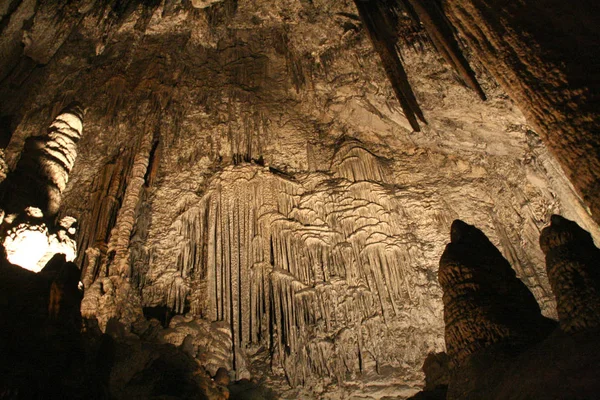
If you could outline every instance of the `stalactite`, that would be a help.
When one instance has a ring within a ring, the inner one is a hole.
[[[334,174],[343,178],[353,181],[359,181],[368,180],[378,182],[385,182],[385,176],[386,176],[384,164],[379,157],[371,153],[358,142],[346,141],[340,146],[333,159],[330,169]]]
[[[78,243],[80,249],[78,262],[85,266],[87,262],[84,256],[88,253],[81,251],[82,249],[97,248],[105,258],[112,229],[116,222],[118,213],[127,187],[127,178],[130,174],[133,163],[133,153],[130,149],[116,153],[110,161],[105,164],[93,181],[89,201],[92,205],[91,209],[80,218],[80,235]]]
[[[375,49],[381,59],[384,69],[400,103],[404,113],[414,131],[421,131],[417,118],[426,124],[425,118],[419,106],[410,84],[406,73],[397,53],[395,45],[397,39],[396,20],[393,12],[385,3],[372,0],[365,1],[361,0],[355,0],[355,4]]]
[[[416,276],[410,265],[416,253],[409,246],[409,232],[399,211],[400,204],[392,192],[382,186],[385,176],[386,162],[355,141],[341,143],[332,162],[333,174],[313,173],[291,178],[254,164],[243,163],[227,168],[215,177],[199,202],[186,204],[175,225],[182,239],[176,271],[164,272],[154,283],[172,301],[174,293],[181,297],[187,295],[186,289],[174,292],[173,281],[177,287],[191,288],[197,280],[206,281],[206,309],[201,313],[211,320],[226,321],[231,329],[235,358],[247,345],[268,345],[275,353],[274,360],[285,370],[288,381],[296,387],[316,374],[340,380],[349,372],[360,372],[365,366],[364,356],[368,354],[379,362],[385,362],[387,356],[381,346],[370,344],[382,334],[370,324],[406,318],[406,310],[414,306],[422,295],[414,285]],[[233,360],[236,368],[243,368],[241,360]]]
[[[354,0],[356,7],[373,45],[381,60],[385,71],[392,87],[399,101],[405,116],[414,130],[421,131],[418,120],[427,123],[414,94],[396,47],[396,42],[401,35],[406,35],[406,22],[399,22],[399,10],[404,9],[413,21],[412,26],[422,23],[429,38],[435,47],[466,84],[478,94],[484,101],[486,97],[454,37],[452,29],[438,5],[433,1],[414,0],[388,1],[364,0]],[[408,42],[410,38],[404,37],[399,38]]]
[[[458,44],[454,38],[452,30],[444,15],[435,2],[419,0],[402,0],[406,3],[414,10],[419,21],[422,22],[431,40],[436,48],[461,77],[465,83],[479,95],[482,100],[486,100],[485,94],[478,83],[474,73],[463,56]]]

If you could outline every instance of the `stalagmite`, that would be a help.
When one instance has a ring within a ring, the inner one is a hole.
[[[61,111],[51,124],[46,135],[42,136],[29,138],[26,142],[22,155],[15,169],[0,186],[0,205],[7,214],[18,213],[28,206],[38,207],[46,217],[53,217],[58,211],[61,201],[61,194],[67,183],[69,173],[73,167],[77,154],[77,145],[82,135],[83,123],[83,107],[77,103],[72,103]]]
[[[540,238],[540,245],[546,256],[547,271],[551,286],[557,301],[557,308],[560,326],[563,331],[572,333],[600,327],[600,250],[595,246],[591,235],[576,223],[557,215],[552,215],[551,224],[542,231]]]
[[[451,242],[447,246],[440,260],[439,280],[443,290],[444,318],[446,325],[445,337],[448,356],[453,367],[459,366],[472,354],[499,343],[509,348],[517,348],[543,339],[553,327],[553,323],[541,315],[539,306],[530,291],[516,276],[514,271],[504,257],[480,230],[459,220],[454,220],[451,229]]]

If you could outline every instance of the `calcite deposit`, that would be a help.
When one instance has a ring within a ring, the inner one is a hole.
[[[584,270],[579,251],[567,250],[568,259],[548,257],[559,242],[551,240],[542,252],[539,236],[554,213],[574,221],[598,243],[596,111],[592,105],[595,51],[582,52],[576,80],[568,80],[571,63],[557,55],[573,54],[573,42],[590,43],[597,28],[584,0],[568,14],[557,0],[543,0],[549,11],[523,12],[523,2],[501,5],[494,1],[348,0],[152,0],[69,1],[11,0],[0,3],[0,240],[7,257],[2,257],[3,303],[9,316],[1,327],[13,333],[28,325],[21,315],[31,315],[38,334],[6,341],[6,348],[26,348],[21,370],[1,381],[0,394],[32,388],[34,393],[82,393],[89,398],[244,398],[408,398],[424,387],[423,360],[441,375],[426,386],[444,393],[447,360],[454,368],[491,344],[513,343],[516,352],[545,336],[547,323],[581,302],[553,296],[555,270]],[[63,293],[82,304],[68,318],[67,331],[56,328]],[[37,361],[58,372],[34,386],[22,378]],[[61,275],[47,267],[63,253],[70,270]],[[465,221],[446,250],[449,228],[456,219]],[[540,41],[539,27],[556,28],[557,34]],[[30,339],[52,349],[38,358]],[[76,264],[84,296],[73,287]],[[52,345],[61,336],[74,346]],[[477,287],[462,300],[459,289]],[[457,316],[456,324],[444,320],[444,314]],[[70,369],[63,365],[69,357],[76,360]],[[30,292],[11,303],[11,295]],[[466,308],[478,315],[470,323]],[[498,9],[482,13],[488,3]],[[556,7],[561,17],[548,17]]]
[[[42,136],[35,136],[27,139],[22,154],[16,167],[0,185],[0,206],[7,215],[20,212],[26,207],[31,206],[39,208],[44,215],[51,217],[56,215],[60,206],[61,196],[68,182],[68,177],[77,156],[77,144],[81,138],[83,127],[83,110],[80,104],[74,103],[63,109],[50,125],[46,134]]]

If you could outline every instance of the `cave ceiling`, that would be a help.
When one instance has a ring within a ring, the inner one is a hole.
[[[144,308],[167,307],[184,318],[160,339],[179,345],[194,322],[198,341],[214,338],[205,363],[210,370],[224,365],[236,371],[237,378],[260,376],[277,391],[318,397],[330,393],[381,397],[413,394],[423,378],[420,368],[427,353],[444,351],[441,290],[437,281],[438,264],[451,222],[458,218],[478,226],[500,250],[537,299],[545,316],[555,317],[555,307],[537,238],[553,213],[575,220],[598,240],[600,232],[557,163],[518,108],[446,22],[433,1],[427,9],[414,0],[392,7],[391,2],[306,0],[254,1],[132,1],[86,0],[63,2],[12,0],[0,7],[0,103],[3,176],[16,167],[27,138],[41,136],[62,108],[77,100],[85,109],[82,134],[58,215],[77,218],[77,258],[86,290],[81,312],[105,325],[114,316],[140,334]]]

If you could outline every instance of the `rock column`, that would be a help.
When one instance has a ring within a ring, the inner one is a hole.
[[[30,138],[26,141],[24,150],[15,170],[9,175],[0,188],[0,203],[6,214],[17,213],[30,206],[39,208],[45,217],[53,217],[58,211],[61,201],[61,194],[68,182],[68,176],[74,164],[77,154],[77,145],[82,135],[83,123],[83,107],[77,103],[72,103],[61,111],[51,124],[46,135]]]
[[[517,348],[541,339],[552,329],[553,324],[543,316],[533,295],[518,278],[508,262],[482,231],[457,219],[451,226],[451,242],[447,246],[440,260],[439,281],[444,292],[443,296],[446,346],[452,368],[460,365],[469,355],[495,344],[503,344],[510,348]]]
[[[546,256],[547,272],[552,289],[556,297],[558,314],[561,328],[564,332],[572,333],[600,327],[600,250],[595,246],[591,235],[577,224],[558,215],[553,215],[551,221],[551,225],[544,229],[540,237],[540,245]]]

